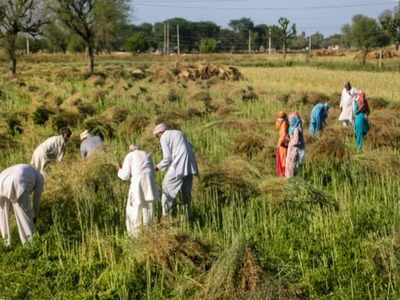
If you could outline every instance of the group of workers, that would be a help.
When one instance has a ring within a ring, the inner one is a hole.
[[[162,123],[156,126],[152,134],[160,140],[163,158],[159,164],[154,165],[150,154],[144,151],[137,145],[131,145],[123,163],[117,165],[117,174],[121,180],[130,181],[130,185],[126,209],[126,225],[128,233],[135,238],[140,231],[142,225],[147,225],[152,222],[154,204],[160,197],[154,174],[159,171],[166,172],[162,184],[161,204],[163,217],[177,212],[177,196],[181,194],[181,205],[190,221],[192,217],[191,196],[194,176],[198,174],[198,168],[192,146],[183,133],[178,130],[170,130],[166,124]],[[72,134],[70,128],[62,128],[58,136],[50,137],[35,149],[30,164],[18,164],[8,168],[0,173],[0,232],[7,245],[10,245],[9,209],[13,207],[20,238],[23,244],[32,238],[44,184],[46,166],[53,161],[61,161],[64,156],[67,144]],[[304,159],[305,145],[303,123],[299,113],[295,112],[288,114],[280,112],[276,121],[276,126],[279,131],[279,138],[276,150],[276,172],[277,176],[289,178],[295,176]],[[363,146],[363,140],[369,128],[368,121],[369,107],[364,93],[352,87],[348,81],[343,89],[340,106],[341,110],[339,120],[345,126],[354,125],[355,136],[357,148],[361,150]],[[315,135],[321,132],[326,125],[329,108],[328,103],[316,103],[311,112],[309,128],[310,134]],[[82,159],[87,159],[95,152],[103,149],[103,138],[86,130],[80,134],[81,144],[80,151]],[[33,201],[29,200],[33,193]]]
[[[298,169],[304,160],[305,146],[302,122],[299,113],[293,112],[288,115],[284,112],[279,112],[276,121],[276,127],[279,133],[278,143],[276,149],[276,175],[279,177],[285,177],[289,178],[295,176]],[[357,150],[362,151],[364,139],[369,130],[368,116],[370,112],[370,109],[364,92],[352,87],[350,82],[346,82],[342,92],[340,104],[341,112],[338,120],[346,127],[353,126],[354,130],[356,144]],[[318,101],[313,107],[311,112],[309,126],[309,133],[312,135],[317,135],[324,129],[328,117],[329,107],[329,103],[322,103]]]
[[[126,225],[128,233],[135,238],[140,231],[141,226],[150,224],[152,220],[154,202],[159,199],[159,190],[156,185],[155,172],[164,171],[165,175],[162,185],[161,203],[163,216],[177,213],[177,197],[181,192],[181,204],[190,220],[192,216],[191,198],[193,178],[198,172],[196,160],[192,146],[183,133],[178,130],[170,130],[166,124],[162,123],[155,127],[153,134],[160,140],[163,158],[159,164],[154,166],[151,155],[142,150],[136,145],[131,145],[127,154],[122,164],[118,164],[117,169],[118,176],[121,180],[130,181],[130,185],[126,209]],[[50,137],[36,148],[32,157],[31,164],[18,164],[3,170],[0,174],[0,233],[6,245],[10,245],[11,239],[9,221],[9,213],[11,206],[14,212],[21,242],[24,244],[32,239],[34,228],[39,211],[39,207],[44,184],[46,166],[53,161],[61,161],[64,156],[67,144],[72,134],[71,129],[63,128],[58,136]],[[86,129],[80,136],[81,144],[80,150],[82,159],[86,159],[103,148],[103,139],[99,136],[93,135]]]

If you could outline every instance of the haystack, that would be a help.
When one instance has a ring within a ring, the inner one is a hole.
[[[109,108],[102,113],[102,117],[108,121],[109,123],[113,123],[117,125],[118,125],[125,121],[127,118],[129,114],[129,113],[128,109],[123,108],[115,106]]]
[[[171,283],[174,279],[177,270],[190,270],[192,274],[200,274],[207,271],[210,268],[212,260],[211,248],[204,242],[185,234],[179,232],[171,228],[171,224],[162,224],[157,228],[149,228],[144,234],[140,236],[138,243],[131,249],[136,260],[141,264],[150,264],[152,267],[161,268],[167,273],[167,282]]]
[[[228,158],[219,166],[214,167],[204,171],[200,179],[200,189],[207,195],[213,195],[221,205],[237,200],[241,200],[245,201],[258,195],[259,191],[256,185],[256,179],[260,176],[259,171],[247,162],[239,158],[232,157]]]
[[[330,130],[323,131],[319,137],[307,137],[308,144],[307,149],[307,157],[309,157],[311,161],[322,162],[320,161],[340,162],[345,160],[349,160],[351,156],[351,151],[344,142],[343,137],[346,133],[342,129],[335,131],[337,130],[330,129]]]
[[[227,250],[223,253],[221,255],[218,261],[213,265],[211,269],[205,276],[203,288],[199,294],[195,299],[245,299],[257,290],[261,286],[264,281],[265,273],[258,262],[251,246],[244,241],[243,239],[237,238]]]
[[[152,70],[151,71],[153,80],[164,82],[171,82],[175,80],[184,81],[210,80],[216,78],[220,80],[233,81],[237,81],[243,79],[241,72],[236,68],[232,66],[225,67],[221,65],[205,64],[188,64],[184,65],[184,64],[177,63],[174,68],[168,69],[158,67]]]
[[[314,213],[316,208],[319,208],[324,211],[337,210],[339,209],[339,206],[335,199],[330,196],[322,191],[318,189],[311,184],[300,178],[292,178],[285,186],[283,200],[280,206],[285,209],[291,216],[306,217]]]
[[[104,118],[98,117],[93,117],[86,119],[84,122],[84,127],[93,133],[93,134],[101,136],[103,138],[110,138],[114,137],[114,129],[108,120],[107,120],[103,117]]]
[[[400,176],[400,159],[399,155],[396,151],[380,150],[375,150],[377,151],[365,152],[362,154],[355,157],[354,162],[359,164],[365,174],[369,174],[371,176]]]
[[[369,118],[370,127],[370,131],[366,137],[366,142],[370,147],[374,148],[389,147],[398,149],[400,146],[400,121],[397,115],[397,113],[391,110],[385,109],[373,112]]]
[[[234,153],[241,154],[245,155],[248,159],[251,159],[261,151],[265,148],[264,138],[263,137],[253,133],[249,132],[245,133],[243,133],[237,136],[234,141],[234,145],[233,149]]]

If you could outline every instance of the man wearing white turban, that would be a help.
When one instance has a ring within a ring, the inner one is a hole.
[[[166,172],[162,185],[162,207],[163,215],[165,216],[176,212],[176,198],[179,192],[181,192],[182,199],[182,203],[187,212],[187,215],[190,221],[192,217],[191,202],[191,196],[193,181],[193,176],[198,175],[198,169],[196,160],[192,148],[192,146],[181,131],[177,130],[169,130],[166,124],[161,123],[154,129],[153,134],[160,139],[163,156],[162,160],[156,167],[156,171],[160,170]]]

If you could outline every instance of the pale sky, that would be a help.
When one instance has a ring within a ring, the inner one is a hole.
[[[182,17],[189,20],[196,21],[212,21],[222,26],[226,27],[230,20],[245,17],[251,18],[255,24],[275,24],[281,16],[287,17],[297,24],[299,32],[304,31],[308,34],[318,31],[326,35],[340,32],[341,26],[350,21],[352,16],[356,14],[362,14],[374,17],[379,16],[382,11],[386,9],[392,9],[398,1],[378,0],[282,0],[277,1],[263,0],[144,0],[133,0],[133,20],[135,24],[146,22],[152,23],[175,17]]]

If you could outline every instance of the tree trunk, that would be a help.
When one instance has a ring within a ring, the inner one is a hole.
[[[12,58],[10,58],[10,71],[13,77],[17,76],[16,75],[17,64],[17,60],[15,56]]]
[[[397,42],[395,48],[396,46],[396,51],[399,51],[400,47],[400,42],[399,41]]]
[[[287,55],[286,48],[286,41],[284,41],[283,44],[283,54],[285,60],[286,58],[286,53]]]
[[[94,49],[92,45],[89,45],[88,48],[89,64],[88,69],[89,67],[89,73],[92,74],[94,73],[95,65],[94,61],[95,61]]]
[[[369,49],[364,49],[362,53],[362,65],[366,65],[367,56],[369,51],[367,50]]]
[[[10,62],[10,71],[12,76],[15,77],[16,75],[17,62],[16,49],[16,35],[11,35],[7,37],[6,48]]]

